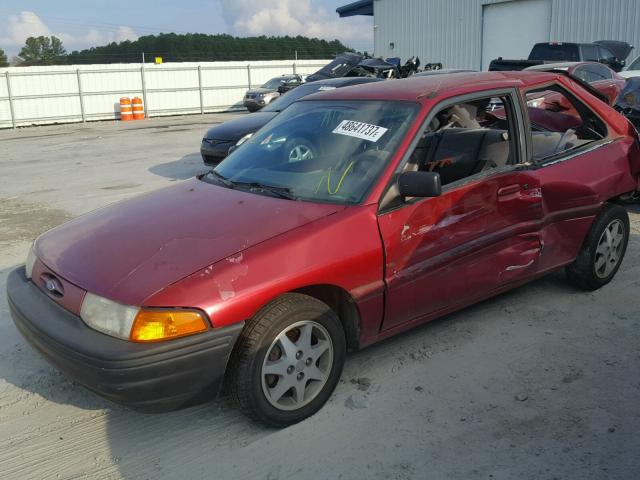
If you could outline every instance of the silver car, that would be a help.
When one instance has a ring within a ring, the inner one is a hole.
[[[284,75],[277,77],[271,79],[258,88],[251,89],[246,92],[243,101],[244,106],[251,112],[255,112],[271,102],[271,101],[279,96],[278,87],[284,83],[293,84],[299,83],[300,84],[304,82],[304,78],[302,76],[293,74],[295,75]]]

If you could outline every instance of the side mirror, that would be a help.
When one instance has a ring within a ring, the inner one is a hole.
[[[399,192],[402,197],[435,197],[440,196],[442,192],[440,174],[433,172],[413,171],[409,171],[401,174],[398,178],[398,186]]]

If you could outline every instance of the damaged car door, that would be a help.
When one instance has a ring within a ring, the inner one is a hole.
[[[378,219],[385,252],[385,279],[387,290],[383,331],[411,322],[418,323],[454,310],[530,277],[537,271],[541,251],[540,226],[542,215],[542,197],[537,179],[522,165],[524,129],[522,110],[515,91],[505,89],[453,98],[441,102],[429,116],[397,173],[421,171],[438,173],[442,186],[442,194],[432,198],[401,198],[397,185],[392,185],[382,201]],[[492,98],[500,98],[504,107],[502,115],[495,116],[487,109]]]

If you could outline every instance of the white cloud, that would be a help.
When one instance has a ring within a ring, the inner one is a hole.
[[[49,36],[53,35],[59,38],[68,51],[103,45],[115,41],[134,40],[139,37],[132,28],[125,26],[104,29],[93,28],[85,26],[69,27],[74,33],[66,31],[53,31],[36,13],[29,11],[22,11],[19,15],[9,15],[7,24],[0,26],[0,45],[12,54],[16,54],[25,43],[26,39],[31,36]]]
[[[339,18],[335,12],[328,12],[323,8],[316,5],[310,0],[262,0],[258,3],[253,0],[221,0],[223,15],[227,23],[236,35],[303,35],[309,37],[316,37],[330,40],[338,39],[349,46],[361,49],[373,43],[373,31],[371,17],[357,17]]]
[[[24,11],[17,15],[10,15],[8,18],[8,23],[5,28],[5,32],[4,36],[0,38],[1,43],[9,47],[23,45],[26,39],[30,36],[49,36],[50,32],[48,27],[44,23],[35,13],[28,11]]]

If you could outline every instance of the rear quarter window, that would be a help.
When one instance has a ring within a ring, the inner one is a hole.
[[[607,129],[604,123],[588,107],[560,85],[554,84],[547,87],[526,91],[527,109],[531,127],[531,140],[533,160],[540,162],[550,161],[603,139],[607,136]]]

